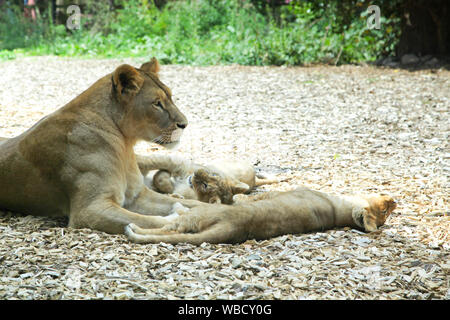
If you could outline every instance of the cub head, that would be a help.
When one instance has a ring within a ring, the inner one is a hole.
[[[375,196],[370,196],[365,198],[370,206],[365,208],[360,211],[356,210],[353,211],[353,218],[357,225],[364,229],[365,231],[370,232],[376,231],[378,227],[382,226],[385,222],[388,217],[393,211],[397,207],[397,203],[392,197],[385,195],[377,195]]]
[[[249,186],[246,184],[229,177],[225,177],[220,173],[212,172],[204,169],[200,169],[195,172],[192,181],[193,187],[200,201],[212,203],[233,204],[233,195],[239,193],[243,193],[249,190]]]
[[[114,98],[119,104],[119,126],[123,134],[131,140],[144,140],[157,143],[169,148],[174,146],[178,143],[181,136],[188,123],[186,118],[176,106],[172,100],[171,90],[159,80],[158,74],[159,70],[159,64],[156,58],[152,58],[152,60],[143,64],[139,69],[126,64],[120,66],[112,73],[112,94]]]

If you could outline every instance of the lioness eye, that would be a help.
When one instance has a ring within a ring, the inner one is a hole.
[[[161,101],[159,101],[154,104],[154,105],[162,109],[163,109],[163,105],[162,105]]]

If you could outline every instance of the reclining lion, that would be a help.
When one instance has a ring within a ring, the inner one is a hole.
[[[173,103],[170,89],[158,79],[159,63],[154,59],[138,68],[125,64],[118,67],[114,72],[103,77],[66,105],[42,119],[29,129],[17,137],[0,140],[0,208],[34,215],[69,216],[69,227],[94,229],[110,233],[123,233],[125,226],[131,223],[144,228],[156,228],[165,224],[164,218],[149,215],[169,215],[174,203],[180,202],[189,208],[200,203],[194,200],[175,199],[148,189],[144,184],[142,175],[139,170],[133,148],[136,142],[141,139],[169,146],[177,142],[188,123],[186,118]]]
[[[125,233],[129,239],[137,243],[154,243],[165,242],[175,244],[183,242],[199,245],[204,242],[213,243],[238,243],[250,239],[262,240],[286,234],[292,234],[331,229],[338,227],[352,227],[361,229],[367,232],[376,231],[378,227],[384,224],[387,218],[396,207],[396,202],[391,197],[383,195],[361,196],[352,196],[332,195],[302,187],[295,190],[286,192],[269,192],[259,195],[251,196],[245,201],[232,205],[223,205],[217,204],[202,208],[196,207],[173,219],[169,216],[164,228],[144,229],[133,224],[127,225]]]

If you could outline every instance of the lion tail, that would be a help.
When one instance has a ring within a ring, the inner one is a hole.
[[[138,243],[158,243],[163,242],[171,244],[186,243],[197,245],[199,245],[205,242],[214,244],[219,243],[235,243],[245,240],[243,239],[233,239],[231,231],[223,226],[217,225],[198,233],[184,233],[162,234],[156,230],[151,234],[140,234],[136,233],[127,227],[125,233],[131,241]]]

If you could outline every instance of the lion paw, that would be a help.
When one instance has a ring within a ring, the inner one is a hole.
[[[137,227],[135,224],[131,223],[127,225],[126,225],[124,229],[124,234],[132,241],[136,234],[134,228]]]
[[[136,224],[132,223],[131,223],[129,224],[125,227],[125,228],[132,231],[133,232],[137,232],[139,228]]]

